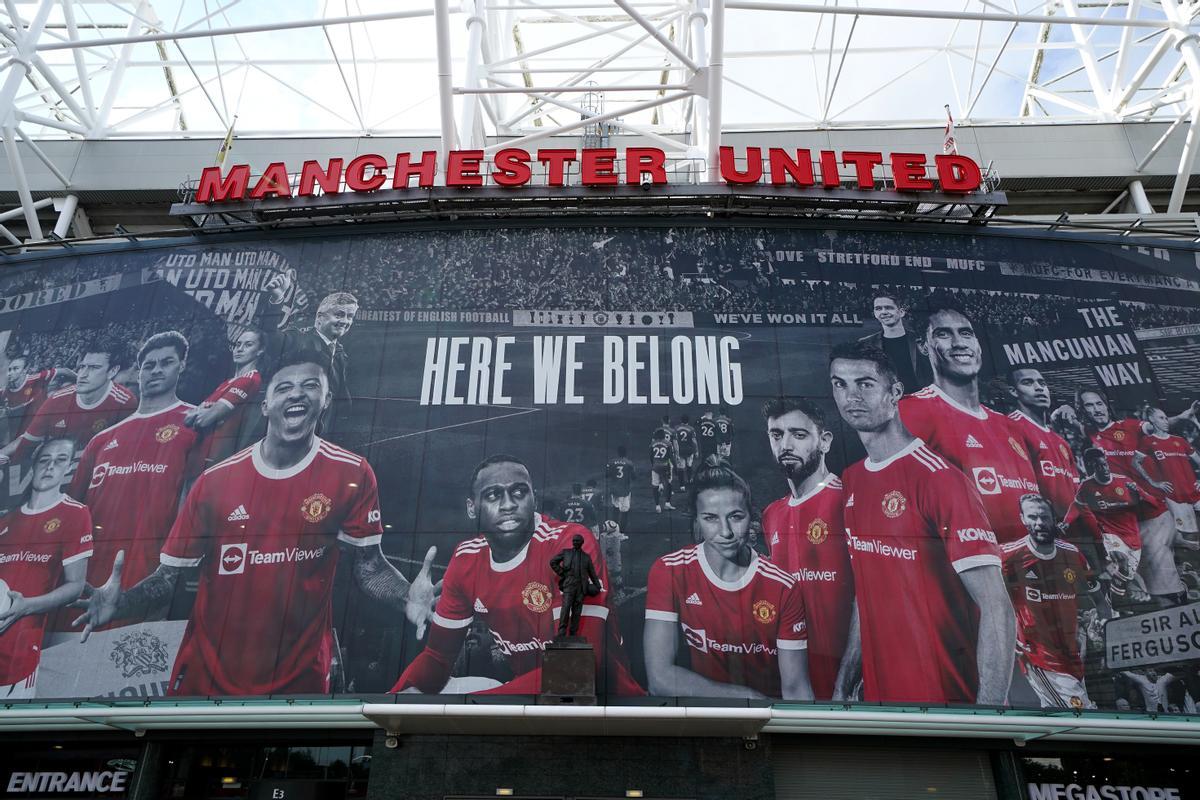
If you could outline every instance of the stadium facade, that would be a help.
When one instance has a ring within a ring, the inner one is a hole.
[[[214,168],[215,138],[6,135],[0,182],[0,330],[6,377],[0,464],[0,786],[7,796],[284,800],[360,798],[997,798],[1001,800],[1183,800],[1200,796],[1194,753],[1200,726],[1200,197],[1192,184],[1195,120],[1121,119],[755,129],[695,130],[595,127],[616,117],[593,108],[557,133],[483,134],[482,105],[438,136],[239,136]],[[547,647],[561,630],[563,586],[548,563],[578,537],[596,569],[576,622],[594,657],[595,694],[550,691]],[[1167,29],[1189,66],[1196,39],[1169,0]],[[30,74],[45,74],[23,43],[49,1],[8,39]],[[11,92],[0,94],[0,121],[41,121]],[[711,78],[719,50],[707,16],[698,30],[712,46],[696,69]]]

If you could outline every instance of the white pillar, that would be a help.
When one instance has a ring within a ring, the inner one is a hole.
[[[446,152],[457,148],[454,118],[453,100],[452,67],[450,45],[449,14],[448,0],[434,0],[437,55],[437,70],[441,132],[441,143],[439,151],[439,175],[444,173]]]
[[[708,173],[710,182],[715,183],[719,181],[719,150],[721,142],[723,77],[725,10],[725,0],[712,0],[711,19],[711,47],[709,52],[707,113],[708,117]]]

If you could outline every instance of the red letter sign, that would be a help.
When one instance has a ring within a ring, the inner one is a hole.
[[[909,153],[893,153],[890,157],[895,189],[899,191],[931,191],[934,187],[933,182],[925,177],[926,165],[926,159],[923,154]]]
[[[746,147],[746,170],[742,172],[737,171],[734,149],[728,146],[721,146],[719,150],[719,164],[721,177],[726,182],[732,185],[748,185],[756,183],[761,179],[763,171],[761,151],[759,147]]]
[[[981,172],[977,164],[969,157],[958,155],[937,155],[935,159],[939,181],[942,191],[953,193],[968,193],[977,189],[981,186],[982,180]]]
[[[203,169],[198,186],[195,200],[199,203],[223,202],[231,200],[240,200],[244,198],[246,192],[250,174],[250,166],[242,164],[231,167],[227,176],[222,180],[220,167],[207,167]]]
[[[497,152],[494,158],[496,170],[492,172],[492,179],[498,185],[504,187],[514,187],[521,186],[529,182],[531,178],[531,169],[529,165],[531,157],[527,151],[517,148],[507,148]]]
[[[566,163],[576,161],[576,151],[568,149],[539,149],[536,158],[547,166],[547,186],[564,186],[564,170]]]
[[[626,183],[630,185],[641,185],[641,175],[648,174],[653,185],[667,184],[667,178],[664,166],[666,157],[664,151],[658,148],[639,147],[626,149]]]
[[[387,165],[387,161],[382,157],[374,154],[364,154],[353,159],[347,166],[345,176],[346,185],[351,191],[360,192],[372,191],[379,188],[387,178],[383,172]],[[373,167],[373,174],[369,179],[365,177],[367,167]]]
[[[479,171],[484,154],[482,150],[469,150],[465,151],[450,151],[447,156],[446,179],[446,186],[457,187],[482,186],[483,178]]]
[[[420,160],[413,164],[410,153],[398,153],[394,164],[392,189],[409,188],[410,179],[412,175],[417,175],[419,188],[430,188],[434,185],[437,156],[436,151],[424,151]]]

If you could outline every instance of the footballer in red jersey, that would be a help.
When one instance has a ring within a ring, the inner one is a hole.
[[[843,471],[844,515],[854,576],[856,601],[846,653],[839,673],[835,699],[849,698],[860,676],[867,701],[1005,704],[1012,675],[1015,640],[1015,619],[1000,569],[1000,550],[983,506],[969,479],[907,430],[898,414],[903,388],[885,352],[861,342],[834,347],[830,367],[834,399],[844,421],[857,431],[869,457]]]
[[[920,349],[928,355],[934,376],[933,384],[904,398],[900,403],[900,415],[905,427],[970,478],[982,500],[993,529],[1001,542],[1016,540],[1026,535],[1019,518],[1018,501],[1023,494],[1038,491],[1037,478],[1022,434],[1007,417],[981,404],[979,400],[979,374],[982,363],[982,348],[971,321],[956,309],[939,309],[930,314]]]
[[[258,397],[262,381],[258,365],[266,346],[263,332],[254,329],[248,329],[241,332],[233,342],[232,353],[235,374],[223,382],[197,407],[187,413],[186,426],[204,434],[203,457],[206,465],[222,460],[235,450],[247,409]]]
[[[555,575],[548,562],[578,535],[583,536],[583,549],[591,558],[601,582],[601,593],[584,602],[579,633],[592,644],[597,660],[597,676],[616,694],[642,694],[626,667],[614,616],[610,618],[608,572],[595,537],[584,526],[550,519],[535,512],[536,501],[527,467],[512,455],[493,455],[476,467],[471,480],[471,494],[466,503],[467,514],[475,522],[479,535],[458,545],[443,579],[427,645],[402,673],[392,691],[443,692],[473,622],[485,621],[495,643],[489,650],[504,657],[512,680],[489,691],[513,694],[539,694],[542,651],[554,637],[562,606]]]
[[[813,700],[806,655],[807,640],[804,597],[792,576],[754,551],[749,541],[753,514],[748,484],[713,455],[693,478],[694,532],[701,543],[663,556],[652,565],[648,581],[644,631],[645,666],[651,695]],[[680,638],[686,646],[680,660]]]
[[[94,556],[89,561],[88,582],[94,586],[104,582],[111,572],[116,552],[124,550],[125,556],[122,578],[124,587],[130,587],[154,572],[159,563],[159,554],[174,521],[186,483],[198,473],[197,433],[185,425],[185,417],[194,407],[179,400],[176,392],[180,375],[185,370],[189,344],[184,336],[174,330],[149,336],[137,355],[140,396],[138,411],[93,437],[84,449],[71,484],[70,495],[89,506],[96,531]]]
[[[1153,407],[1147,417],[1152,431],[1142,437],[1138,450],[1147,457],[1143,463],[1150,478],[1162,486],[1177,529],[1185,533],[1197,533],[1196,505],[1200,504],[1200,480],[1197,476],[1197,471],[1200,467],[1200,456],[1186,439],[1169,433],[1169,417],[1160,409]]]
[[[1142,548],[1139,573],[1146,590],[1162,608],[1183,602],[1186,589],[1179,575],[1174,556],[1176,533],[1173,516],[1166,502],[1165,487],[1151,477],[1146,469],[1148,458],[1141,450],[1143,438],[1146,434],[1146,423],[1132,418],[1116,421],[1112,419],[1109,403],[1101,392],[1094,390],[1080,391],[1078,398],[1079,410],[1094,446],[1105,453],[1110,471],[1129,477],[1137,483],[1143,500],[1137,507]]]
[[[1027,450],[1033,458],[1040,495],[1050,501],[1056,518],[1063,519],[1071,509],[1079,482],[1079,477],[1074,454],[1066,440],[1050,428],[1048,418],[1051,402],[1049,386],[1039,370],[1031,368],[1018,368],[1010,371],[1008,377],[1009,391],[1016,402],[1018,408],[1008,415],[1017,429],[1023,433]]]
[[[48,438],[72,438],[81,450],[95,434],[123,419],[137,408],[137,400],[127,388],[112,381],[122,365],[120,348],[113,343],[97,347],[93,345],[85,351],[76,368],[75,384],[51,393],[31,419],[24,433],[0,450],[0,465],[23,458],[39,442]]]
[[[169,692],[176,695],[322,694],[330,692],[333,651],[332,596],[340,543],[351,551],[353,584],[368,598],[415,622],[424,621],[435,591],[427,576],[435,552],[432,547],[412,585],[387,562],[380,548],[382,529],[375,474],[365,459],[316,437],[316,425],[331,401],[328,378],[321,354],[298,350],[273,374],[261,405],[268,425],[264,439],[204,472],[191,489],[164,546],[157,571],[125,592],[120,589],[124,553],[118,553],[110,579],[91,593],[76,624],[84,624],[83,638],[114,619],[144,618],[168,604],[183,569],[199,567],[199,590],[173,669]]]
[[[838,669],[844,654],[854,599],[854,586],[842,512],[844,498],[840,479],[829,471],[824,460],[834,438],[819,407],[805,399],[780,397],[767,401],[763,410],[772,454],[787,480],[790,493],[766,507],[762,517],[763,532],[769,546],[771,561],[794,577],[804,599],[807,621],[809,671],[814,694],[819,701],[832,698]]]
[[[33,697],[47,614],[75,600],[84,588],[88,559],[92,552],[92,527],[88,508],[63,495],[60,489],[74,459],[74,441],[67,439],[51,439],[38,445],[33,457],[33,473],[28,501],[19,508],[0,519],[0,577],[8,587],[9,608],[0,614],[0,701]]]
[[[6,370],[6,381],[3,393],[3,404],[5,412],[9,441],[23,433],[33,416],[49,394],[52,384],[61,381],[72,382],[76,379],[73,371],[64,369],[47,369],[32,373],[28,371],[28,356],[23,353],[11,355]]]
[[[1090,448],[1083,453],[1084,464],[1089,474],[1081,483],[1076,502],[1088,512],[1089,519],[1100,534],[1112,572],[1121,578],[1120,585],[1133,581],[1135,599],[1145,599],[1140,586],[1143,582],[1138,576],[1144,552],[1144,541],[1141,534],[1142,526],[1139,521],[1139,510],[1151,503],[1140,485],[1128,476],[1112,472],[1104,452],[1098,448]]]
[[[1074,545],[1057,538],[1054,512],[1048,500],[1040,495],[1031,494],[1021,498],[1021,514],[1028,531],[1027,538],[1003,545],[1003,570],[1017,618],[1019,662],[1022,672],[1044,708],[1096,708],[1086,691],[1079,633],[1079,594],[1087,589],[1089,570],[1084,557]],[[1094,598],[1105,619],[1112,615],[1101,597]]]

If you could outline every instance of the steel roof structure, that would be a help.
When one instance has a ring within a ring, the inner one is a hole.
[[[558,135],[634,134],[712,172],[723,134],[746,131],[913,127],[945,124],[948,112],[960,125],[1089,123],[1169,123],[1140,159],[1139,172],[1164,149],[1179,153],[1167,213],[1180,212],[1200,141],[1200,100],[1194,83],[1200,72],[1199,3],[1179,0],[829,0],[818,3],[765,0],[411,0],[315,0],[283,3],[260,0],[4,0],[0,17],[0,131],[20,207],[0,213],[0,234],[18,244],[2,222],[23,219],[30,241],[46,239],[36,211],[54,199],[34,198],[24,166],[37,160],[62,183],[54,235],[65,236],[76,208],[68,171],[44,145],[54,139],[118,140],[313,136],[437,136],[441,150],[529,145]]]

